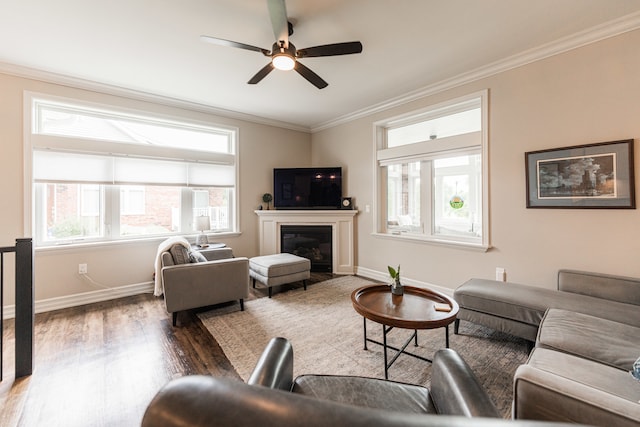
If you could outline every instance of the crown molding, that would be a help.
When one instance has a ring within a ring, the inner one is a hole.
[[[410,92],[405,94],[328,121],[311,126],[311,134],[327,129],[386,110],[472,82],[560,54],[609,38],[640,28],[640,12],[636,12],[546,44],[517,54],[476,69]]]
[[[549,43],[441,81],[350,113],[331,120],[307,127],[231,110],[210,106],[204,104],[93,81],[9,63],[0,62],[0,73],[75,88],[99,92],[111,95],[209,114],[231,119],[235,119],[257,124],[272,126],[307,133],[314,133],[352,121],[466,84],[544,59],[640,28],[640,12],[636,12]]]
[[[81,78],[4,62],[0,62],[0,73],[22,78],[30,79],[78,89],[88,90],[135,100],[153,103],[227,118],[241,120],[253,123],[308,133],[310,133],[310,128],[290,123],[216,107],[190,101],[127,88],[119,86],[102,83]]]

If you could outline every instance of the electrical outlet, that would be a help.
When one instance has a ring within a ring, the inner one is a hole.
[[[497,266],[495,276],[496,274],[496,280],[505,282],[506,280],[506,269],[499,267],[498,268]]]
[[[86,263],[84,263],[78,265],[78,273],[82,275],[88,273],[88,268]]]

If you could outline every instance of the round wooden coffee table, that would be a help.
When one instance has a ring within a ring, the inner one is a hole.
[[[429,289],[408,286],[404,286],[404,296],[392,295],[389,285],[369,285],[357,289],[351,293],[352,304],[356,312],[363,316],[364,347],[366,351],[368,342],[382,345],[384,349],[385,379],[388,379],[388,370],[401,354],[406,354],[424,361],[431,362],[431,360],[405,350],[411,340],[417,347],[417,329],[428,329],[445,327],[446,347],[449,348],[449,326],[456,318],[459,308],[457,303],[447,296]],[[387,334],[394,328],[412,329],[415,331],[399,349],[387,344]],[[367,337],[366,320],[368,319],[382,325],[383,329],[383,343]],[[389,348],[397,352],[389,362],[388,360],[387,351]]]

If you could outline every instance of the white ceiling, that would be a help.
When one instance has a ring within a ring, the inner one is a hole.
[[[640,0],[287,0],[288,16],[296,23],[291,41],[299,48],[339,42],[360,40],[364,46],[362,54],[334,57],[308,58],[301,61],[329,83],[327,88],[318,90],[295,72],[274,71],[256,86],[245,83],[269,60],[259,53],[204,43],[198,37],[203,34],[270,49],[274,41],[265,0],[109,0],[0,0],[0,71],[45,72],[103,85],[112,86],[279,121],[301,129],[317,129],[363,111],[368,111],[391,101],[421,93],[480,71],[515,65],[591,41],[640,27]]]

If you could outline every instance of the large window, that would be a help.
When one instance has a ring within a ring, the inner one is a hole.
[[[394,237],[488,248],[487,211],[487,92],[482,92],[403,116],[375,123],[379,202],[377,204],[377,233]]]
[[[42,246],[82,242],[115,240],[196,232],[196,218],[205,214],[211,218],[211,232],[236,232],[236,140],[237,130],[144,115],[137,112],[112,110],[104,107],[32,95],[29,100],[31,107],[31,131],[29,140],[32,152],[33,198],[33,224],[36,244]]]

